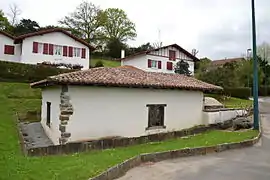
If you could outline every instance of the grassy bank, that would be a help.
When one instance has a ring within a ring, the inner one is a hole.
[[[91,66],[94,67],[97,62],[100,61],[103,63],[104,67],[117,67],[121,65],[121,62],[119,61],[108,60],[100,59],[91,59],[90,63],[91,61]]]
[[[15,83],[0,83],[0,156],[0,179],[7,180],[37,180],[35,179],[44,180],[52,179],[63,180],[85,180],[98,174],[110,167],[125,160],[141,153],[145,153],[179,149],[188,147],[207,146],[219,144],[227,142],[237,142],[255,137],[258,133],[257,131],[250,130],[243,132],[210,131],[206,133],[184,138],[174,139],[162,142],[144,144],[123,148],[119,148],[101,151],[96,151],[85,153],[79,153],[70,155],[39,157],[24,157],[21,152],[19,146],[19,142],[16,128],[14,112],[17,111],[24,111],[28,108],[31,109],[40,107],[36,107],[40,103],[40,94],[39,90],[35,90],[29,89],[29,86],[25,84]],[[20,106],[18,100],[22,102]],[[39,101],[36,105],[35,101]]]

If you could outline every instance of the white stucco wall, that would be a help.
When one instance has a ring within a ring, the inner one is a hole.
[[[21,46],[19,45],[14,45],[13,41],[14,41],[13,39],[6,36],[2,34],[0,34],[0,60],[8,61],[19,62],[20,60],[20,56]],[[5,45],[10,45],[14,46],[15,50],[14,48],[14,55],[12,55],[4,54],[4,49]]]
[[[174,70],[167,70],[167,63],[168,61],[173,63],[173,67],[175,66],[178,61],[183,60],[189,64],[189,69],[191,72],[193,76],[194,72],[194,61],[190,58],[186,56],[186,55],[175,48],[173,47],[169,47],[169,48],[158,50],[160,51],[154,51],[149,54],[145,54],[138,56],[127,58],[129,59],[122,60],[122,65],[130,65],[136,67],[145,71],[152,72],[172,73],[174,73]],[[161,61],[161,69],[155,68],[148,68],[148,59],[159,61]],[[176,59],[175,61],[169,60],[169,50],[173,50],[176,51]]]
[[[60,110],[59,106],[60,102],[60,97],[61,89],[58,87],[55,87],[51,88],[46,88],[42,90],[42,104],[41,119],[41,123],[45,131],[45,132],[48,136],[53,142],[55,144],[59,144],[58,140],[61,134],[60,133],[59,129],[60,119],[59,121]],[[51,122],[50,127],[46,124],[47,116],[47,108],[46,104],[47,102],[51,102]]]
[[[203,112],[203,123],[206,124],[210,124],[221,123],[225,121],[230,120],[237,117],[238,116],[242,116],[247,114],[247,111],[245,110],[225,110],[227,111],[210,112]]]
[[[146,130],[148,123],[148,109],[147,104],[168,104],[165,108],[165,115],[164,124],[167,128],[162,131],[169,131],[178,130],[196,125],[202,124],[202,114],[203,94],[200,92],[187,91],[169,90],[131,89],[133,88],[106,88],[69,86],[69,92],[74,109],[74,113],[67,127],[67,132],[71,132],[71,141],[74,141],[88,139],[94,139],[103,137],[114,136],[133,137],[148,134],[153,132]]]
[[[191,127],[197,125],[202,124],[203,93],[192,91],[168,90],[135,89],[131,88],[119,88],[79,86],[69,86],[69,93],[74,110],[74,114],[70,118],[66,131],[71,133],[70,141],[88,140],[114,136],[131,137],[141,136],[147,134],[160,132],[178,130]],[[59,123],[59,103],[60,89],[47,89],[42,92],[43,97],[42,104],[42,123],[49,137],[52,138],[54,143],[58,145],[58,139],[60,136],[60,132],[58,129]],[[148,109],[147,104],[168,104],[165,108],[165,113],[164,124],[167,129],[157,130],[146,130],[148,123]],[[50,128],[46,125],[46,101],[52,101],[52,124]]]
[[[84,68],[82,69],[88,69],[89,67],[89,48],[86,46],[64,34],[60,32],[52,32],[54,33],[50,33],[42,35],[30,37],[23,40],[22,47],[22,52],[21,59],[23,63],[34,64],[40,63],[46,61],[53,63],[81,64]],[[64,46],[70,46],[78,48],[85,48],[86,50],[86,57],[85,59],[80,57],[66,57],[62,55],[61,56],[55,55],[48,55],[41,53],[33,53],[33,42],[46,43]]]

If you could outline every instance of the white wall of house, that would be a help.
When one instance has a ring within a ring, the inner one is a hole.
[[[174,69],[172,70],[168,70],[167,67],[167,62],[172,62],[174,67],[178,61],[183,60],[189,64],[189,69],[193,75],[194,73],[194,61],[183,53],[181,52],[177,49],[173,47],[171,47],[167,48],[161,49],[157,51],[153,51],[147,55],[145,54],[138,56],[128,58],[124,60],[123,59],[121,65],[130,65],[136,67],[145,71],[152,72],[172,73],[174,73]],[[157,61],[161,61],[161,69],[155,68],[149,68],[148,65],[148,59],[154,60]],[[169,50],[174,50],[176,53],[176,59],[175,61],[169,60]]]
[[[162,132],[178,130],[191,127],[202,123],[203,92],[172,90],[158,90],[144,89],[96,87],[78,86],[69,86],[69,92],[72,104],[74,108],[74,113],[71,117],[66,131],[71,133],[71,137],[70,141],[87,140],[113,136],[132,137],[141,136],[155,132],[155,130],[146,130],[148,123],[148,109],[147,104],[166,104],[165,113],[164,124],[167,128],[161,130]],[[57,93],[52,98],[60,95],[58,90],[50,93]],[[57,97],[55,101],[58,102],[59,98]],[[59,139],[55,135],[54,139]],[[55,120],[58,124],[59,120]],[[59,109],[57,102],[57,108]]]
[[[42,104],[41,119],[41,123],[45,131],[45,132],[52,141],[55,144],[59,144],[59,138],[61,135],[61,134],[59,130],[60,119],[59,121],[60,110],[59,106],[60,102],[60,97],[61,89],[58,87],[49,87],[51,88],[46,88],[42,89]],[[47,120],[47,102],[51,102],[51,122],[49,127],[46,123],[48,121]]]
[[[13,39],[2,34],[0,34],[0,60],[9,61],[18,62],[20,61],[20,57],[21,47],[20,45],[14,45],[14,41]],[[14,46],[15,50],[14,48],[14,55],[5,54],[4,52],[5,46],[5,45],[9,45]]]
[[[89,67],[89,48],[81,43],[77,41],[63,33],[59,32],[54,32],[46,34],[35,36],[24,39],[22,45],[23,43],[22,49],[21,62],[30,64],[34,64],[41,63],[45,61],[50,61],[48,62],[54,63],[81,64],[84,68],[82,69],[88,69]],[[86,50],[86,58],[81,58],[81,54],[82,52],[80,50],[80,56],[78,57],[74,57],[74,53],[73,52],[73,57],[63,56],[63,51],[61,55],[55,55],[43,54],[43,48],[41,52],[42,53],[33,53],[33,42],[43,43],[47,43],[56,45],[65,46],[70,46],[78,48],[85,48]]]

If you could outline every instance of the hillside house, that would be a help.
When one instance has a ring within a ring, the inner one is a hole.
[[[55,63],[62,63],[66,64],[79,65],[83,66],[83,69],[89,69],[89,52],[93,50],[94,48],[84,41],[76,37],[70,33],[62,29],[48,29],[32,33],[26,34],[16,37],[14,37],[0,30],[0,60],[31,64],[36,64],[44,62]]]
[[[129,65],[141,69],[145,71],[152,72],[174,73],[174,68],[177,62],[181,60],[183,60],[189,64],[189,69],[191,72],[191,74],[194,74],[194,65],[196,61],[200,60],[194,56],[190,53],[178,45],[177,44],[173,44],[171,45],[170,45],[159,48],[153,50],[143,51],[130,56],[124,57],[121,59],[121,65]]]
[[[114,68],[93,68],[88,70],[72,72],[50,77],[44,80],[30,84],[32,88],[42,88],[42,108],[41,123],[45,131],[54,144],[63,144],[67,142],[94,140],[102,138],[115,137],[136,137],[156,133],[179,130],[197,125],[203,124],[203,91],[209,91],[222,89],[223,88],[203,82],[192,77],[188,77],[180,74],[148,72],[128,66]]]

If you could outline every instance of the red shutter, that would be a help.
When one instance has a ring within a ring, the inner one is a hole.
[[[69,57],[73,57],[73,47],[69,47],[69,54],[68,52]]]
[[[33,42],[33,53],[38,53],[38,42]]]
[[[86,49],[84,48],[82,48],[82,58],[84,58],[85,60],[86,56]]]
[[[48,45],[49,44],[45,43],[43,45],[43,54],[48,54]]]
[[[53,44],[49,44],[49,55],[53,55]]]
[[[13,55],[14,55],[14,53],[15,47],[10,45],[5,45],[4,48],[4,54]]]
[[[172,50],[169,50],[169,60],[176,60],[176,52]]]
[[[161,69],[161,61],[158,61],[158,69]]]
[[[67,56],[67,46],[63,46],[63,56]]]
[[[173,63],[171,62],[167,62],[167,70],[172,70],[173,69],[172,66],[173,68]]]
[[[151,68],[151,61],[152,60],[148,59],[148,68]]]

